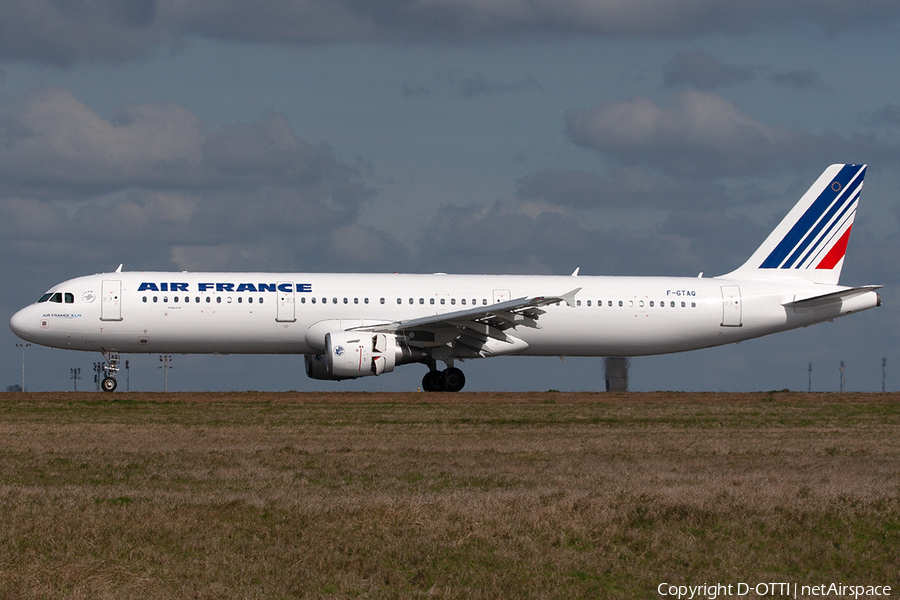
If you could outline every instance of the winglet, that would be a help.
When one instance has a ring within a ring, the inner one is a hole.
[[[119,265],[115,271],[117,273],[121,273],[123,268],[123,263]]]
[[[569,307],[573,306],[575,302],[575,295],[583,289],[579,287],[559,296]]]
[[[580,267],[577,267],[574,271],[571,276],[576,277],[578,276],[580,269]]]

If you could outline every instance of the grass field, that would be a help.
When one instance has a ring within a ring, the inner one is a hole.
[[[658,585],[776,582],[888,585],[900,597],[900,396],[891,394],[578,394],[549,392],[529,394],[96,394],[90,393],[0,394],[0,598],[655,598]]]

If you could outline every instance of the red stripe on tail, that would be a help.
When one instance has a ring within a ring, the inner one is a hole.
[[[847,245],[852,227],[852,224],[845,232],[838,241],[815,268],[818,269],[833,269],[845,255]]]

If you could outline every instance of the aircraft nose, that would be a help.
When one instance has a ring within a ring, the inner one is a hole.
[[[26,341],[34,341],[31,335],[36,328],[33,322],[33,312],[29,306],[20,310],[13,315],[10,320],[10,329],[15,335]]]

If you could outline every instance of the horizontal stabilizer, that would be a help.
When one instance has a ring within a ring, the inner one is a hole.
[[[842,301],[877,290],[884,286],[878,285],[869,285],[853,288],[849,288],[835,292],[799,299],[783,303],[783,306],[793,308],[810,308],[831,302]]]

